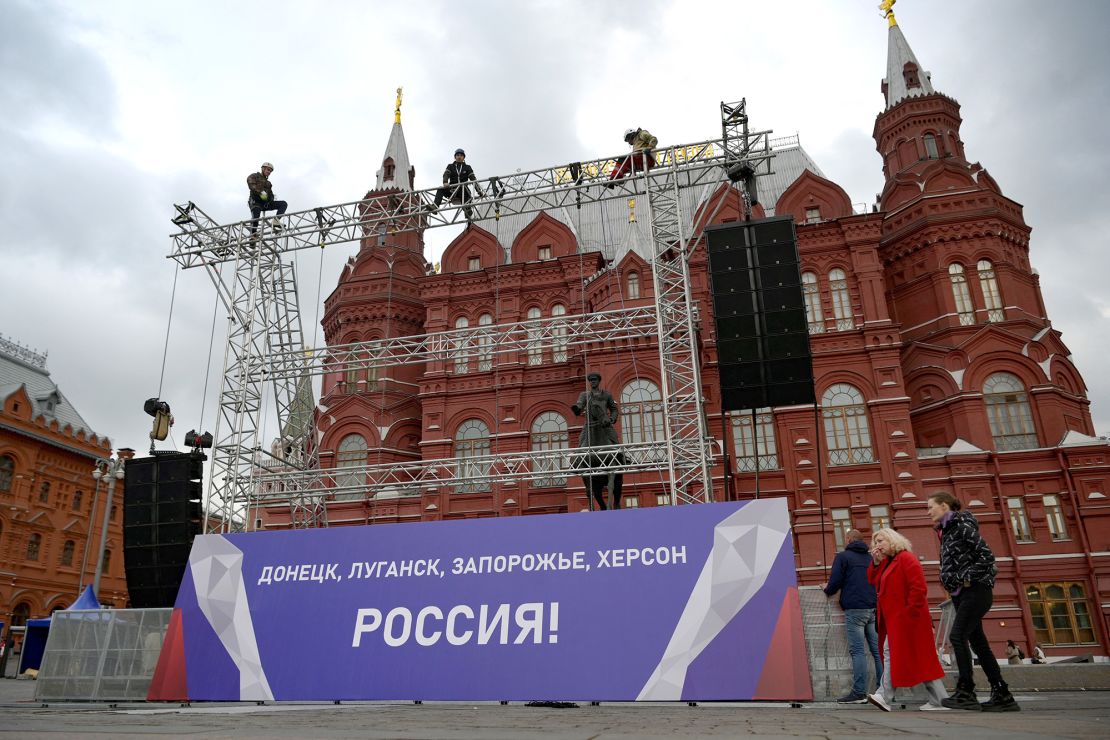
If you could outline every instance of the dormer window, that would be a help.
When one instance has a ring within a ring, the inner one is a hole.
[[[383,180],[390,180],[394,179],[395,165],[393,158],[387,158],[383,163]]]
[[[552,259],[552,248],[550,245],[538,246],[538,259],[542,261]]]
[[[468,258],[468,271],[476,271],[481,269],[481,261],[479,256],[472,256]]]
[[[907,89],[920,88],[921,86],[918,67],[912,62],[907,62],[904,66],[903,73],[905,84]]]
[[[822,220],[820,208],[821,207],[816,206],[812,207],[807,207],[805,210],[805,224],[811,224],[820,223]]]
[[[52,393],[45,397],[38,399],[39,405],[42,413],[52,416],[55,412],[56,407],[58,400],[58,396],[54,393]]]

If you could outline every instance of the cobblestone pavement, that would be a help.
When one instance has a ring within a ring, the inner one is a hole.
[[[44,707],[33,703],[33,681],[0,680],[0,734],[78,737],[159,737],[196,734],[214,738],[400,738],[407,739],[442,738],[453,740],[551,737],[568,739],[774,737],[824,738],[905,737],[1022,739],[1051,737],[1104,738],[1110,735],[1110,692],[1059,692],[1017,695],[1023,711],[1001,714],[962,711],[919,712],[914,704],[887,714],[867,705],[843,706],[822,703],[793,708],[782,705],[748,704],[606,704],[565,709],[533,708],[516,703],[504,706],[494,703],[437,703],[269,704],[121,705],[66,704]]]

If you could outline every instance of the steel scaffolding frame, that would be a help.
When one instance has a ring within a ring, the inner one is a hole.
[[[205,267],[230,315],[208,501],[218,504],[217,520],[223,532],[249,528],[249,510],[263,500],[274,500],[260,490],[267,487],[289,503],[294,526],[326,526],[326,497],[335,493],[336,475],[350,475],[364,468],[319,469],[313,413],[297,417],[294,406],[304,401],[305,378],[345,368],[464,358],[643,337],[658,333],[666,434],[661,449],[655,442],[626,450],[644,467],[601,466],[607,470],[631,472],[667,466],[673,504],[712,501],[710,469],[711,443],[706,424],[698,358],[696,310],[690,286],[688,260],[695,244],[679,193],[684,189],[720,181],[720,168],[730,175],[739,163],[770,173],[770,131],[748,131],[745,101],[721,105],[723,138],[655,150],[655,166],[605,187],[622,156],[485,179],[486,192],[474,200],[431,208],[437,188],[378,196],[264,219],[218,225],[192,202],[178,206],[170,257],[183,268]],[[396,233],[461,223],[464,211],[479,220],[628,198],[629,191],[645,193],[649,205],[656,307],[479,327],[315,350],[304,347],[293,264],[282,262],[282,254],[360,240],[381,230]],[[459,485],[474,482],[474,458],[463,464],[455,458],[389,465],[409,484]],[[535,470],[535,460],[545,468],[567,451],[529,451],[481,458],[490,468],[488,479],[506,482],[552,476],[551,469]],[[270,469],[258,465],[261,405],[264,383],[273,382],[284,455]],[[366,465],[366,482],[355,488],[367,493],[403,484],[391,473]],[[234,276],[226,280],[219,266],[234,263]]]

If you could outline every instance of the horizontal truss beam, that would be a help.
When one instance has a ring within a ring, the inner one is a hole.
[[[356,241],[376,233],[380,228],[392,233],[465,223],[463,211],[470,210],[474,220],[498,219],[507,215],[532,213],[627,198],[630,191],[642,188],[640,181],[648,178],[650,188],[669,187],[685,188],[719,181],[722,176],[721,168],[732,162],[721,138],[702,142],[653,150],[657,166],[643,175],[620,181],[615,189],[606,188],[611,172],[623,158],[608,158],[477,181],[483,195],[464,204],[446,201],[434,212],[430,207],[439,187],[413,191],[399,191],[352,202],[284,214],[281,218],[282,230],[275,232],[268,224],[273,217],[260,219],[261,247],[278,254]],[[173,220],[181,232],[171,235],[172,250],[169,256],[184,268],[234,261],[260,247],[251,237],[252,219],[226,225],[212,225],[206,218],[193,218],[194,203],[176,207],[179,215]],[[770,173],[771,152],[768,131],[751,135],[747,160],[766,174]]]

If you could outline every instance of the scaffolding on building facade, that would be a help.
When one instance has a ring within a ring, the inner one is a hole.
[[[488,179],[484,198],[432,207],[437,188],[387,192],[357,201],[284,214],[279,223],[269,218],[219,225],[192,202],[178,206],[170,257],[183,269],[204,267],[229,315],[211,473],[208,480],[206,530],[241,531],[251,527],[249,512],[260,506],[289,505],[293,527],[327,526],[327,498],[352,487],[369,495],[406,486],[466,484],[481,480],[508,482],[581,475],[582,450],[528,451],[454,459],[427,459],[398,464],[320,469],[314,414],[297,414],[305,377],[354,368],[373,368],[469,355],[568,348],[621,339],[658,338],[665,439],[590,449],[592,469],[615,473],[667,468],[671,504],[712,502],[710,470],[714,441],[708,433],[698,357],[697,316],[691,289],[689,259],[698,240],[691,213],[683,213],[681,190],[731,179],[741,166],[757,174],[771,174],[770,131],[749,131],[745,102],[721,104],[722,138],[654,150],[655,165],[610,184],[609,175],[623,158],[607,158]],[[654,307],[556,317],[315,349],[305,348],[294,267],[282,257],[295,251],[361,241],[367,237],[464,223],[467,210],[474,221],[574,206],[580,208],[629,197],[630,192],[646,196],[652,243]],[[260,464],[260,423],[265,384],[273,384],[282,454]],[[750,218],[751,200],[742,186],[745,216]]]

